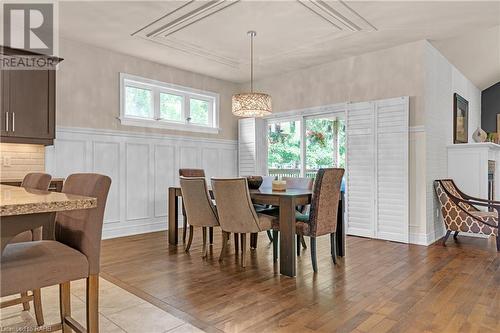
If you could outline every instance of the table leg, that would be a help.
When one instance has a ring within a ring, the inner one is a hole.
[[[296,270],[295,227],[295,198],[283,196],[279,200],[279,214],[280,236],[280,255],[279,259],[280,265],[280,273],[293,278],[296,274]]]
[[[337,216],[337,220],[336,239],[337,253],[340,257],[344,257],[345,255],[345,223],[344,218],[345,200],[344,193],[341,193],[341,199],[339,202],[338,212]]]
[[[178,245],[178,197],[176,194],[176,188],[169,188],[168,201],[168,224],[169,232],[168,230],[169,238],[169,245]]]

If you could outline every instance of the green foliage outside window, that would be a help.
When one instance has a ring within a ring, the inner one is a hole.
[[[150,90],[138,88],[127,86],[125,92],[126,96],[125,105],[126,114],[132,116],[138,117],[149,118],[153,117],[152,98],[152,91]]]
[[[170,94],[160,93],[160,115],[161,119],[171,120],[176,121],[182,121],[182,110],[183,98],[182,96],[174,95]]]
[[[194,99],[190,99],[190,111],[191,123],[200,124],[205,125],[209,123],[209,103],[206,101]]]

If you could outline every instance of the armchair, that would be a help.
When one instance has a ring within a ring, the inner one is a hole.
[[[443,218],[447,231],[443,241],[443,246],[453,230],[455,239],[460,231],[488,235],[492,235],[496,237],[497,252],[500,251],[499,222],[500,202],[476,198],[467,195],[460,191],[452,179],[443,179],[434,181],[434,185],[437,197],[441,205],[441,210]],[[481,211],[477,207],[486,207],[490,211]]]

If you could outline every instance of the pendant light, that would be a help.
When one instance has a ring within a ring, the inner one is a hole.
[[[235,116],[244,117],[263,117],[272,114],[272,100],[270,95],[253,91],[253,39],[256,35],[256,31],[248,31],[247,33],[251,39],[251,88],[249,93],[241,93],[233,95],[232,100],[232,112]]]

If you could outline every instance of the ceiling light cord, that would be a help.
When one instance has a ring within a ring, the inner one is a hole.
[[[250,72],[251,80],[251,88],[250,90],[252,94],[253,92],[253,52],[254,48],[253,44],[253,40],[256,35],[256,32],[254,31],[248,31],[248,33],[246,34],[250,35],[251,39],[250,47],[251,49],[251,74]]]

